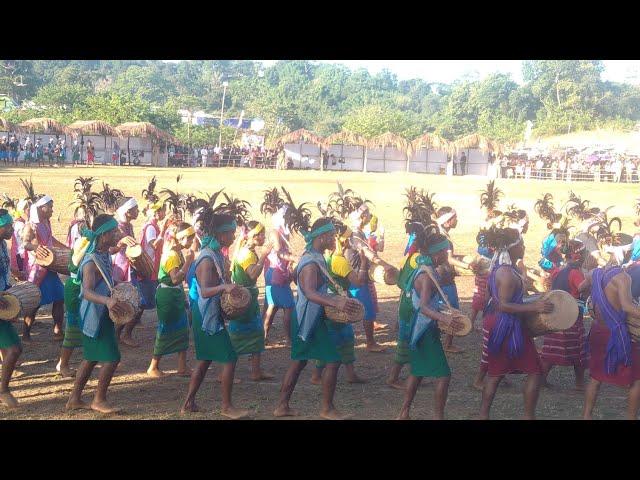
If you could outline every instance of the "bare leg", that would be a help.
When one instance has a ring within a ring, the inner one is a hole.
[[[246,417],[249,415],[249,411],[244,409],[239,409],[234,407],[231,400],[233,383],[236,361],[224,364],[223,370],[222,391],[222,405],[221,414],[232,419],[238,419]]]
[[[333,401],[337,380],[338,371],[341,364],[338,362],[334,363],[328,363],[324,370],[322,379],[323,381],[322,388],[323,392],[321,406],[320,417],[329,420],[342,420],[350,417],[352,415],[345,415],[338,412],[334,405]]]
[[[322,383],[322,375],[324,368],[325,367],[321,367],[317,366],[316,367],[312,369],[311,383],[314,385],[321,385]]]
[[[275,378],[274,375],[263,371],[260,364],[261,357],[261,353],[251,354],[251,379],[254,381],[269,380]]]
[[[118,408],[112,407],[108,404],[106,396],[107,395],[107,391],[119,362],[108,362],[102,364],[98,380],[98,385],[91,407],[94,410],[106,414],[116,413],[121,410]]]
[[[21,345],[14,345],[2,351],[3,361],[0,380],[0,402],[11,408],[15,408],[19,406],[17,401],[10,392],[9,387],[9,383],[14,371],[18,358],[22,351]]]
[[[445,339],[443,347],[446,352],[453,353],[460,353],[465,351],[461,348],[453,345],[453,336],[451,335],[445,335]]]
[[[640,381],[635,381],[629,390],[628,407],[627,415],[627,419],[632,420],[636,420],[640,406]]]
[[[265,344],[268,344],[268,334],[271,328],[277,309],[274,305],[267,305],[264,315],[264,320]]]
[[[56,367],[56,371],[58,371],[63,377],[67,377],[71,378],[74,377],[76,372],[70,368],[69,363],[73,352],[73,348],[62,347],[59,361]]]
[[[479,418],[485,420],[489,420],[490,410],[497,388],[504,376],[488,376],[485,381],[483,392]]]
[[[434,396],[434,407],[433,420],[444,420],[444,411],[447,399],[448,391],[450,380],[450,376],[436,379],[436,382]]]
[[[404,365],[394,362],[389,377],[386,382],[390,387],[401,390],[405,390],[405,382],[401,381],[399,377],[403,366]]]
[[[283,324],[285,331],[286,338],[288,343],[291,344],[291,332],[290,327],[291,323],[292,309],[288,308],[284,309],[283,310],[284,316],[283,320]]]
[[[486,370],[481,366],[472,384],[472,387],[480,391],[483,391],[484,387],[484,380],[486,376],[487,370]]]
[[[597,397],[601,383],[593,378],[591,378],[590,382],[587,387],[585,393],[585,403],[583,413],[583,420],[592,420],[592,413],[596,403]]]
[[[152,358],[150,365],[147,371],[147,375],[154,378],[160,378],[165,376],[165,374],[159,367],[159,363],[162,356],[154,355]]]
[[[370,352],[376,352],[374,353],[383,352],[387,349],[384,346],[380,345],[375,341],[374,332],[374,321],[363,320],[363,326],[365,334],[366,340],[366,350]]]
[[[66,410],[89,409],[90,407],[81,400],[82,392],[97,362],[83,360],[83,361],[76,375],[73,389],[65,408]]]
[[[551,389],[558,388],[554,385],[549,383],[547,379],[549,372],[553,367],[554,366],[543,360],[542,361],[542,366],[543,370],[542,379],[542,386],[545,388]]]
[[[301,361],[292,361],[283,381],[280,391],[280,395],[278,404],[274,412],[274,417],[297,416],[297,412],[289,408],[289,402],[298,380],[300,374],[307,364],[306,359]]]
[[[195,402],[195,397],[199,389],[209,367],[212,361],[199,361],[191,376],[191,378],[188,389],[187,397],[181,409],[181,413],[190,412],[196,412],[199,411]]]
[[[585,367],[584,367],[580,365],[575,365],[574,367],[574,371],[576,378],[576,383],[575,390],[580,391],[584,391],[585,389],[584,375],[585,371]]]
[[[22,335],[22,340],[25,342],[30,342],[31,340],[30,332],[32,327],[35,322],[36,314],[37,316],[38,308],[35,311],[28,315],[24,315],[24,325]]]
[[[542,377],[540,374],[531,374],[527,376],[524,387],[524,418],[527,420],[535,420],[535,411],[539,393]]]
[[[182,376],[191,376],[192,372],[189,368],[187,362],[187,351],[182,351],[178,353],[178,366],[177,375]]]
[[[355,371],[354,365],[355,364],[351,363],[349,364],[345,364],[345,367],[347,378],[348,383],[356,384],[360,384],[367,383],[367,380],[357,375]]]
[[[64,336],[63,328],[62,328],[64,316],[64,301],[58,301],[53,303],[52,308],[52,316],[54,324],[53,336],[54,340],[59,341],[63,340]]]
[[[132,321],[124,325],[123,335],[121,341],[125,344],[131,347],[136,348],[140,346],[140,343],[135,341],[132,336],[133,329],[140,323],[141,318],[144,311],[141,310]]]
[[[410,407],[413,401],[418,388],[422,380],[422,377],[417,377],[411,374],[407,379],[405,392],[404,399],[400,414],[397,418],[397,420],[409,420]]]

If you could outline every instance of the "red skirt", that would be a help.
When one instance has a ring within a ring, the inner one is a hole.
[[[633,341],[631,342],[632,354],[631,366],[618,365],[616,372],[612,375],[606,374],[605,362],[607,347],[611,332],[607,326],[595,320],[591,328],[589,336],[589,345],[590,353],[589,368],[591,377],[598,381],[622,387],[629,387],[636,381],[640,380],[640,344]]]
[[[488,280],[488,275],[476,275],[474,281],[475,279],[475,286],[472,301],[472,309],[475,311],[482,311],[485,307],[487,302],[486,295]]]
[[[586,367],[588,359],[587,347],[583,320],[581,314],[574,326],[567,330],[560,332],[545,335],[541,358],[545,362],[550,365]]]
[[[487,372],[489,376],[502,376],[508,374],[542,374],[542,364],[534,343],[533,339],[524,328],[523,330],[523,351],[519,357],[511,359],[508,353],[508,339],[505,339],[498,354],[492,354],[488,349],[488,340],[492,331],[496,326],[498,317],[496,313],[492,313],[484,316],[483,321],[483,359],[481,363],[481,369]],[[482,362],[485,362],[484,369]]]

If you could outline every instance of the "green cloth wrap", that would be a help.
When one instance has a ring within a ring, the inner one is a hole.
[[[166,355],[187,350],[189,345],[189,336],[185,297],[182,288],[168,288],[158,287],[155,296],[158,320],[158,324],[153,355],[156,356]]]
[[[95,251],[98,239],[101,235],[114,229],[118,227],[118,223],[115,218],[111,218],[111,219],[94,231],[86,228],[82,228],[81,234],[90,241],[89,245],[86,250],[85,255],[90,255]]]

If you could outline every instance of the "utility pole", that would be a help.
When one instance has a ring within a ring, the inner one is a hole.
[[[224,101],[225,102],[226,89],[228,85],[228,81],[224,81],[226,82],[223,82],[223,93],[221,111],[219,129],[220,127],[219,140],[218,146],[221,150],[222,131],[223,125]]]

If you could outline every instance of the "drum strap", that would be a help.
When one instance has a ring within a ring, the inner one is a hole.
[[[113,287],[110,282],[107,278],[100,265],[100,262],[95,255],[96,254],[91,254],[91,257],[95,264],[105,283],[108,287],[110,291],[113,291]]]
[[[429,267],[424,266],[420,269],[425,272],[426,272],[429,277],[434,284],[435,286],[442,298],[445,303],[450,310],[454,310],[451,306],[447,296],[443,291],[440,286],[439,283],[433,274],[432,269]]]

